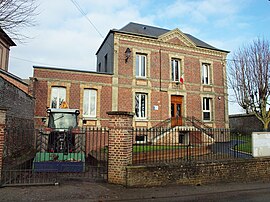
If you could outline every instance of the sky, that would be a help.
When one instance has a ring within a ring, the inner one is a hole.
[[[168,29],[173,29],[177,28],[198,38],[217,48],[230,51],[230,53],[227,58],[229,60],[234,52],[242,46],[252,42],[255,38],[262,37],[270,40],[270,1],[266,0],[108,0],[104,1],[94,0],[37,0],[39,14],[36,18],[36,26],[21,29],[21,33],[29,37],[22,42],[16,41],[17,47],[12,47],[10,52],[9,71],[14,74],[22,78],[27,78],[32,76],[33,72],[33,65],[92,71],[96,71],[96,52],[111,28],[119,29],[131,22],[141,23]],[[229,114],[245,112],[238,107],[230,90],[229,103]],[[82,10],[82,14],[78,9],[73,2],[77,3]]]

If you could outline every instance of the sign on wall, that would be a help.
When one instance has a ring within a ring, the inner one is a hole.
[[[263,157],[270,156],[270,132],[253,132],[252,135],[252,153],[253,157]]]
[[[154,105],[153,108],[153,110],[158,110],[158,105]]]

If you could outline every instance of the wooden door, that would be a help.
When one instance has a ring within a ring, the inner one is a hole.
[[[180,126],[182,125],[182,98],[184,97],[180,96],[172,95],[171,98],[171,127]]]

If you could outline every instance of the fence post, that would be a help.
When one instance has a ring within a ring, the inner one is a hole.
[[[132,163],[132,137],[133,139],[132,132],[132,126],[134,113],[129,112],[117,111],[106,112],[110,117],[110,122],[109,127],[110,131],[109,138],[109,147],[108,170],[108,182],[110,183],[124,185],[126,184],[126,166],[131,165]]]
[[[1,179],[3,164],[4,150],[5,136],[6,120],[6,109],[0,109],[0,181]]]

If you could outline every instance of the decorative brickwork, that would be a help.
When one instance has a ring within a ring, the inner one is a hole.
[[[110,130],[109,141],[109,150],[108,173],[108,181],[109,183],[125,185],[126,183],[126,166],[131,165],[132,163],[132,123],[134,114],[127,112],[118,112],[114,111],[106,113],[110,116],[110,122],[109,126]]]

